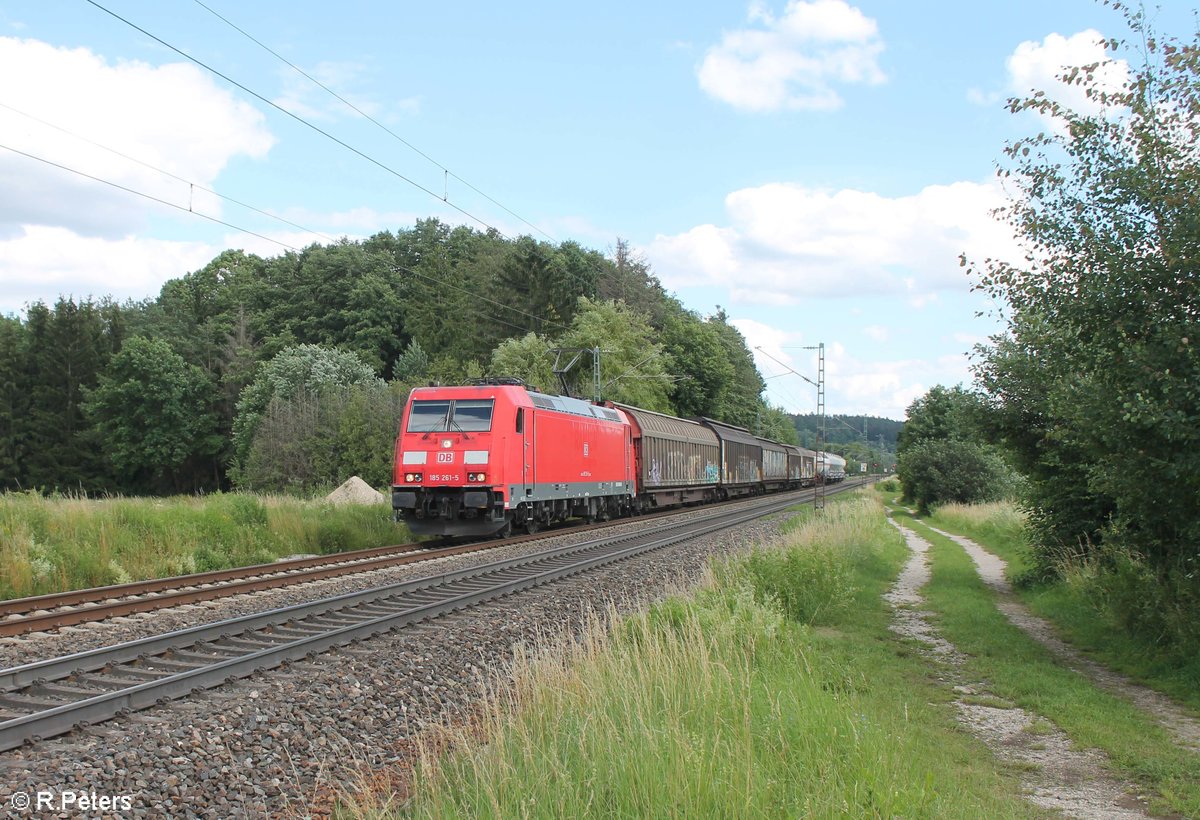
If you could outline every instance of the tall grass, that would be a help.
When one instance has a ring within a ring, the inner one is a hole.
[[[1032,562],[1024,528],[1024,515],[1010,502],[973,505],[947,505],[936,510],[929,522],[941,529],[970,537],[1008,561],[1007,575],[1016,583],[1023,601],[1036,613],[1054,623],[1066,638],[1114,668],[1136,678],[1200,710],[1200,654],[1195,649],[1200,606],[1183,595],[1166,596],[1154,592],[1159,581],[1139,559],[1116,550],[1098,554],[1067,557],[1058,565],[1058,578],[1030,583]],[[1152,618],[1172,623],[1171,634],[1192,634],[1192,642],[1157,642],[1127,627],[1130,610],[1146,610]]]
[[[398,810],[387,793],[356,794],[342,806],[346,814],[433,817],[617,816],[622,817],[762,817],[1021,816],[1013,786],[987,764],[966,763],[971,747],[937,706],[920,661],[896,655],[887,636],[887,613],[879,597],[899,569],[905,550],[872,498],[859,498],[831,506],[796,529],[789,546],[772,553],[775,566],[765,574],[750,561],[721,563],[703,588],[689,597],[673,597],[631,618],[594,622],[580,641],[561,647],[517,654],[514,685],[495,695],[480,725],[450,734],[451,754],[427,753],[417,766],[410,797]],[[824,603],[812,609],[820,628],[796,621],[782,605],[799,585],[830,571],[843,580]]]
[[[1009,578],[1016,579],[1021,578],[1032,564],[1026,530],[1027,516],[1013,501],[997,501],[988,503],[966,504],[948,504],[937,507],[929,520],[934,526],[970,537],[975,540],[987,544],[1007,561]]]
[[[119,498],[98,500],[58,496],[46,497],[33,493],[0,494],[0,598],[6,599],[270,561],[294,553],[326,553],[406,541],[407,532],[392,523],[387,506],[335,506],[326,502],[236,494],[160,499]]]
[[[975,679],[987,681],[991,692],[1050,719],[1079,745],[1103,750],[1120,774],[1140,782],[1152,794],[1151,808],[1177,816],[1200,817],[1200,755],[1180,749],[1154,718],[1118,696],[1099,689],[1082,674],[1064,666],[1046,649],[1008,621],[996,606],[994,593],[983,584],[972,561],[958,545],[924,527],[918,520],[909,524],[932,543],[933,575],[926,594],[929,605],[938,615],[939,629],[968,657],[966,668]],[[1051,601],[1050,615],[1059,625],[1072,623],[1082,611],[1076,607],[1084,602]],[[1089,620],[1107,633],[1108,644],[1121,639],[1093,608]],[[1073,640],[1083,634],[1075,631],[1081,624],[1067,631]],[[1063,595],[1066,585],[1058,584],[1056,595]],[[896,510],[897,519],[906,515]]]

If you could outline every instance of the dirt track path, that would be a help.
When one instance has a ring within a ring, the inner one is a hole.
[[[1013,594],[1012,588],[1005,576],[1006,563],[1001,559],[968,538],[930,527],[934,531],[960,545],[974,561],[983,581],[999,594],[998,607],[1010,621],[1048,649],[1067,667],[1085,676],[1098,686],[1129,701],[1161,723],[1182,747],[1200,752],[1200,721],[1183,708],[1162,694],[1134,682],[1128,678],[1087,658],[1057,637],[1052,626],[1048,622],[1029,611]]]
[[[1075,749],[1066,735],[1046,719],[1007,702],[988,691],[984,682],[970,680],[965,671],[965,656],[939,634],[929,620],[932,613],[923,610],[922,588],[930,579],[929,542],[889,517],[889,521],[901,531],[912,554],[893,589],[884,596],[894,608],[892,628],[897,635],[917,641],[928,659],[939,667],[939,676],[953,685],[959,699],[955,701],[960,723],[983,742],[998,758],[1019,765],[1027,800],[1041,807],[1061,811],[1064,816],[1079,818],[1148,818],[1132,784],[1115,781],[1104,768],[1105,757],[1097,751]]]

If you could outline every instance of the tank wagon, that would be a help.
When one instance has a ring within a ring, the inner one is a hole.
[[[836,483],[845,479],[846,475],[846,460],[842,457],[835,454],[826,452],[820,455],[823,461],[823,467],[820,473],[820,476],[824,483]]]
[[[506,536],[518,527],[533,533],[542,526],[574,517],[592,520],[631,514],[653,508],[704,502],[814,484],[816,453],[753,435],[746,429],[707,418],[689,420],[613,402],[601,404],[538,392],[515,380],[493,380],[486,383],[414,389],[407,400],[396,441],[392,494],[393,514],[417,535]]]

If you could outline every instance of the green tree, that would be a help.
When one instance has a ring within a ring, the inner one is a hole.
[[[957,385],[951,388],[936,385],[922,396],[912,402],[907,409],[907,420],[897,437],[897,454],[903,453],[906,448],[927,440],[972,439],[979,437],[979,423],[982,405],[979,397]]]
[[[255,379],[243,392],[238,404],[238,414],[233,427],[235,462],[233,473],[237,482],[262,417],[275,398],[286,401],[306,392],[318,394],[327,389],[360,384],[382,384],[369,365],[353,353],[325,348],[315,345],[300,345],[284,349],[262,367]]]
[[[539,334],[558,334],[569,326],[575,316],[579,298],[595,296],[596,274],[588,264],[588,256],[575,243],[566,243],[560,248],[522,236],[509,249],[502,261],[490,298],[513,309],[499,312],[500,317],[513,328]]]
[[[980,443],[961,439],[925,439],[908,447],[899,455],[897,470],[904,484],[906,497],[917,504],[920,514],[928,514],[934,505],[946,503],[976,503],[996,500],[1004,496],[1011,488],[1011,471],[995,451]]]
[[[676,413],[685,417],[719,417],[724,410],[721,399],[735,379],[735,368],[720,329],[715,323],[701,320],[696,314],[681,310],[666,318],[661,334],[662,344],[674,363],[675,374],[680,379],[672,385],[671,397]]]
[[[725,311],[719,307],[717,313],[709,320],[716,331],[724,348],[726,358],[733,367],[733,377],[723,384],[715,400],[716,418],[747,428],[753,427],[760,405],[760,397],[766,386],[754,363],[753,356],[741,332],[728,323]]]
[[[622,302],[596,302],[586,297],[580,297],[576,316],[570,328],[556,343],[562,348],[588,350],[600,347],[600,381],[602,397],[655,411],[670,412],[669,389],[671,378],[668,371],[672,364],[662,345],[654,341],[654,333],[646,317],[635,312]],[[590,398],[593,375],[592,357],[584,354],[575,370],[575,393]]]
[[[330,488],[355,474],[376,488],[390,484],[395,436],[408,392],[398,385],[370,382],[339,388],[327,388],[319,392],[303,390],[289,398],[273,398],[260,421],[239,478],[240,485],[260,492],[280,492],[309,493]]]
[[[1041,134],[1009,144],[1002,174],[1014,195],[1001,215],[1026,248],[1021,263],[987,261],[974,267],[981,288],[1009,305],[1007,333],[985,349],[979,375],[1005,413],[1000,435],[1033,470],[1031,505],[1040,513],[1039,552],[1048,566],[1063,548],[1091,554],[1110,567],[1134,566],[1131,575],[1146,581],[1124,613],[1128,624],[1148,636],[1200,646],[1200,435],[1200,278],[1200,153],[1200,35],[1186,40],[1155,35],[1142,13],[1114,4],[1127,17],[1132,44],[1109,40],[1109,49],[1129,59],[1129,81],[1115,89],[1101,65],[1070,70],[1064,79],[1088,93],[1088,111],[1073,110],[1046,93],[1009,103],[1013,112],[1033,112],[1056,123]],[[1022,417],[1037,420],[1032,432],[1014,427]],[[1188,617],[1167,623],[1170,612],[1185,612]]]
[[[20,489],[24,475],[22,463],[25,448],[23,439],[22,422],[28,415],[28,391],[26,387],[26,363],[28,355],[28,336],[26,327],[15,317],[0,316],[0,491]]]
[[[393,368],[394,378],[399,381],[412,382],[419,381],[427,376],[431,365],[430,358],[418,341],[414,339],[410,342],[396,362]]]
[[[756,420],[755,431],[757,435],[787,444],[799,444],[799,436],[790,416],[782,408],[770,406],[764,402]]]
[[[98,431],[105,458],[111,463],[123,487],[152,492],[167,489],[178,492],[197,489],[196,472],[209,473],[197,463],[207,463],[220,449],[221,439],[215,435],[216,419],[211,407],[216,392],[203,370],[184,361],[165,341],[130,337],[100,376],[96,388],[88,393],[85,409]]]
[[[903,483],[905,498],[918,504],[924,513],[934,505],[953,502],[970,503],[994,500],[1011,492],[1013,487],[1012,472],[995,448],[986,442],[980,431],[980,420],[985,412],[980,397],[958,386],[948,389],[938,384],[907,407],[907,421],[897,440],[897,472]]]
[[[313,344],[353,351],[379,373],[387,373],[402,351],[406,340],[402,323],[403,302],[398,273],[392,269],[388,259],[370,252],[361,244],[344,239],[329,246],[313,245],[299,253],[288,253],[270,262],[266,268],[267,282],[272,294],[264,306],[263,326],[271,330],[265,342],[269,352],[298,344]]]
[[[114,489],[94,430],[82,411],[86,392],[95,386],[102,370],[121,343],[125,324],[121,309],[110,301],[93,302],[59,298],[52,310],[43,303],[35,303],[27,310],[27,347],[25,385],[28,392],[28,415],[17,423],[17,437],[24,443],[24,486],[91,491]]]
[[[503,377],[515,377],[524,380],[526,384],[537,389],[553,391],[557,389],[557,380],[552,371],[554,357],[551,351],[552,342],[531,332],[520,338],[512,338],[501,343],[492,353],[490,371],[492,375]]]

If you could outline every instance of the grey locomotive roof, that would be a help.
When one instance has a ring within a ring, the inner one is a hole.
[[[597,406],[582,400],[564,396],[556,396],[538,393],[531,390],[527,393],[535,407],[543,409],[555,410],[560,412],[603,419],[620,423],[620,418],[617,413],[609,408]]]

